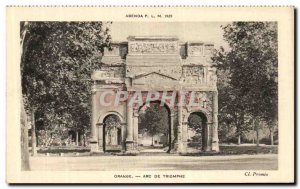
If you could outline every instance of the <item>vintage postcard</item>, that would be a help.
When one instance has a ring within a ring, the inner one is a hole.
[[[288,7],[61,7],[7,7],[7,179],[8,183],[169,183],[294,183],[294,145],[294,7]]]

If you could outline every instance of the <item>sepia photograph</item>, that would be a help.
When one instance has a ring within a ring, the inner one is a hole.
[[[139,182],[148,183],[147,178],[157,180],[149,182],[187,182],[188,175],[180,171],[200,171],[240,171],[242,176],[268,180],[272,173],[280,171],[280,162],[279,149],[286,144],[282,132],[293,134],[293,125],[280,126],[279,93],[280,80],[279,75],[279,51],[281,42],[279,36],[279,21],[270,19],[254,21],[220,21],[191,21],[173,20],[176,13],[130,11],[122,16],[128,20],[122,21],[105,19],[96,21],[42,20],[22,20],[18,22],[19,46],[19,66],[14,74],[19,74],[18,117],[20,134],[16,141],[20,156],[18,165],[22,174],[37,174],[41,171],[53,173],[60,171],[80,173],[98,171],[102,174],[113,172],[110,179],[93,182],[130,182]],[[293,61],[285,64],[290,67],[293,74]],[[287,107],[293,115],[293,106]],[[292,75],[284,75],[294,81]],[[294,99],[288,99],[292,106]],[[193,182],[200,182],[193,176]],[[288,92],[294,93],[291,87]],[[67,179],[59,182],[70,182]]]

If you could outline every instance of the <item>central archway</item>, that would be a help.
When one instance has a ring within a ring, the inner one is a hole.
[[[141,106],[138,111],[139,116],[138,117],[138,148],[140,152],[149,152],[147,153],[156,152],[170,152],[171,148],[171,115],[170,108],[164,103],[160,101],[153,101],[146,103]]]

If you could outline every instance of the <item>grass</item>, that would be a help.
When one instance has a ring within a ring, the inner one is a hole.
[[[89,147],[85,147],[77,146],[79,147],[73,146],[75,147],[52,147],[41,149],[40,149],[36,152],[41,153],[80,153],[89,152],[90,150],[90,148]]]
[[[277,154],[278,152],[278,146],[276,146],[262,145],[258,147],[254,145],[253,146],[241,145],[220,145],[220,151],[218,152],[196,152],[192,153],[182,154],[180,155],[187,156],[206,156],[227,155],[237,155],[246,154],[250,155],[259,154]],[[88,147],[75,146],[71,147],[52,147],[41,149],[38,150],[38,153],[42,153],[44,154],[49,153],[53,154],[66,153],[83,153],[90,152],[90,148]]]
[[[250,155],[259,154],[277,154],[278,152],[278,146],[268,146],[264,145],[260,146],[249,146],[239,145],[241,146],[236,145],[232,146],[228,145],[229,146],[220,146],[220,151],[218,152],[201,152],[184,154],[181,155],[192,156],[205,156],[224,155],[239,155],[246,154]]]
[[[224,155],[239,154],[277,154],[278,152],[278,146],[244,146],[240,145],[242,146],[220,146],[220,153]]]

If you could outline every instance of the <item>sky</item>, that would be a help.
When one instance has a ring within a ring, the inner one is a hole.
[[[196,41],[211,42],[215,44],[215,48],[219,48],[220,46],[227,47],[227,43],[223,39],[223,33],[221,25],[225,25],[230,24],[225,22],[113,22],[110,27],[111,31],[112,41],[126,41],[128,36],[139,36],[158,35],[177,36],[181,42],[192,41]]]

